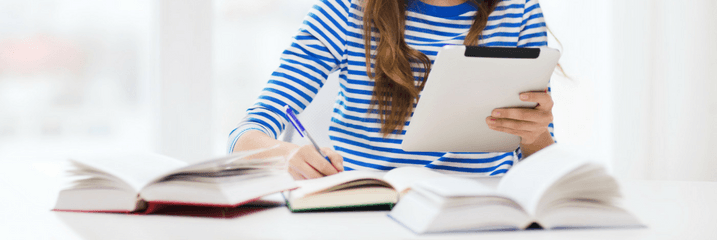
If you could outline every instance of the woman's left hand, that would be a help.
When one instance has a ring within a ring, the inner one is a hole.
[[[531,144],[537,140],[543,134],[548,131],[548,126],[553,120],[552,109],[553,105],[553,101],[547,90],[544,92],[525,92],[520,94],[520,100],[526,102],[534,102],[539,104],[534,108],[504,108],[494,109],[491,116],[486,118],[486,122],[491,129],[519,136],[521,137],[521,144]]]

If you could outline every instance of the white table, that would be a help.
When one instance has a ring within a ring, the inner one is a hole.
[[[650,227],[642,229],[615,229],[491,232],[415,235],[386,216],[387,212],[345,212],[292,214],[283,206],[232,219],[217,219],[190,217],[142,216],[112,214],[51,212],[57,192],[62,186],[62,174],[59,162],[54,160],[36,160],[17,158],[13,159],[0,159],[0,239],[257,239],[446,239],[612,239],[717,239],[717,182],[688,182],[621,180],[626,196],[626,206]]]

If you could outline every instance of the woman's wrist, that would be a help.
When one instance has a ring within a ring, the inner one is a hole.
[[[522,143],[521,144],[522,157],[525,158],[540,150],[549,146],[553,144],[555,142],[554,141],[547,128],[536,140],[531,143],[528,144]]]
[[[256,130],[250,130],[240,136],[233,149],[233,152],[261,149],[264,148],[271,148],[280,145],[270,151],[261,154],[261,155],[272,156],[280,156],[278,155],[286,156],[292,151],[299,148],[299,146],[291,143],[278,140],[271,137],[260,131]]]

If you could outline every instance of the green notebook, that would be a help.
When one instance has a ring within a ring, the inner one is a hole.
[[[287,201],[287,205],[292,212],[347,210],[388,210],[398,201],[401,196],[408,192],[412,183],[421,180],[440,177],[444,175],[425,168],[411,167],[395,168],[387,173],[380,172],[358,171],[348,171],[317,179],[295,181],[299,188],[289,192],[283,192]]]

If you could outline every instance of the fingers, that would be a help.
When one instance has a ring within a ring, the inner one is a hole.
[[[334,168],[339,171],[339,172],[344,171],[343,164],[343,157],[334,151],[333,149],[324,147],[325,148],[321,148],[322,152],[324,152],[329,158]]]
[[[526,144],[531,144],[539,137],[541,133],[547,131],[547,128],[543,127],[543,125],[538,123],[522,121],[507,119],[496,119],[489,116],[486,120],[488,123],[489,128],[498,131],[507,133],[521,137],[521,143]]]
[[[553,115],[549,112],[539,110],[535,109],[519,108],[505,108],[503,109],[494,109],[491,114],[492,117],[496,118],[511,119],[525,121],[536,122],[549,123],[553,121]]]
[[[288,171],[292,176],[295,180],[299,180],[320,177],[322,176],[314,169],[307,164],[300,153],[301,147],[300,147],[291,151],[287,156],[289,164],[289,168]]]
[[[505,132],[510,134],[517,135],[522,137],[531,133],[530,131],[520,130],[513,129],[499,126],[491,126],[491,129],[493,129],[497,131]]]
[[[315,169],[322,174],[326,176],[331,175],[338,173],[337,169],[327,160],[322,156],[319,153],[313,146],[309,146],[305,152],[305,157],[306,161],[305,162],[312,166]]]
[[[538,103],[538,106],[536,106],[536,109],[547,111],[552,109],[554,103],[551,96],[546,92],[525,92],[520,94],[520,97],[521,101],[528,102],[533,102]]]
[[[494,128],[494,127],[504,129],[502,128],[509,129],[520,131],[527,131],[531,132],[540,131],[547,129],[547,124],[537,122],[516,120],[510,119],[489,117],[485,119],[489,127]]]
[[[485,120],[489,127],[494,130],[516,135],[521,137],[521,143],[528,144],[532,143],[541,135],[548,130],[549,124],[553,121],[552,108],[554,104],[552,97],[548,94],[547,89],[543,92],[522,92],[519,97],[523,102],[534,102],[539,104],[534,108],[509,108],[495,109],[491,112],[491,116],[486,118]]]
[[[535,137],[535,133],[533,132],[521,130],[517,130],[498,126],[492,126],[491,129],[498,131],[504,132],[521,137],[521,143],[529,144],[534,142],[537,138]]]
[[[294,170],[294,169],[290,167],[288,171],[295,181],[296,180],[301,180],[306,179],[305,177],[298,172]]]
[[[288,156],[289,160],[289,173],[295,172],[291,175],[296,179],[301,179],[303,178],[308,179],[317,178],[338,173],[339,169],[343,170],[343,161],[342,157],[333,151],[329,151],[323,150],[329,157],[334,165],[330,164],[326,159],[319,154],[314,147],[310,145],[306,145],[298,148],[290,153]]]
[[[294,165],[290,165],[290,168],[300,174],[306,179],[311,179],[323,177],[324,175],[320,173],[314,168],[307,163],[305,162],[300,162]]]

